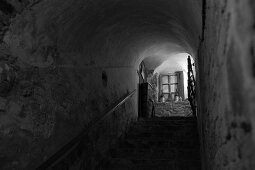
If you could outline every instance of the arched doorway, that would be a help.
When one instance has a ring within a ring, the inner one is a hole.
[[[195,69],[194,64],[190,66],[193,72],[189,72],[188,64],[188,60],[190,60],[190,63],[194,63],[194,61],[190,54],[186,53],[176,53],[174,54],[170,54],[162,60],[162,57],[156,57],[154,56],[146,57],[141,63],[138,70],[139,80],[139,117],[145,118],[157,116],[158,117],[181,116],[193,116],[194,111],[192,108],[190,93],[190,89],[193,89],[193,87],[187,87],[195,84],[190,83],[191,73],[195,81]]]

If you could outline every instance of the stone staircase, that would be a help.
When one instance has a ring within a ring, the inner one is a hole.
[[[192,110],[189,101],[185,100],[186,101],[180,101],[176,102],[172,101],[168,101],[163,103],[161,102],[156,102],[155,105],[155,114],[157,117],[161,117],[178,116],[182,116],[186,117],[188,116],[192,116]]]
[[[192,117],[166,117],[164,118],[153,118],[139,121],[134,124],[123,139],[113,148],[109,152],[110,157],[103,165],[102,170],[130,170],[128,169],[137,170],[201,170],[200,161],[200,153],[196,119]]]

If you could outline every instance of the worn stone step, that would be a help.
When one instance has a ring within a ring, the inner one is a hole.
[[[178,124],[189,123],[187,124],[197,123],[197,120],[193,119],[181,120],[171,120],[161,119],[163,120],[159,119],[145,119],[141,120],[138,120],[137,123],[153,123],[157,122],[166,123],[174,123]]]
[[[184,160],[176,161],[175,159],[171,160],[162,159],[158,160],[148,160],[144,159],[136,160],[129,161],[131,160],[122,161],[125,159],[121,159],[115,158],[114,160],[113,158],[106,168],[107,169],[116,170],[114,169],[123,170],[129,169],[132,170],[165,170],[201,170],[200,161],[188,161]]]
[[[195,125],[182,125],[184,126],[177,125],[179,126],[170,124],[164,125],[162,125],[158,124],[160,125],[153,124],[155,125],[143,124],[136,124],[134,125],[129,129],[132,130],[136,129],[139,130],[160,130],[158,131],[163,130],[189,130],[194,131],[192,130],[196,131],[197,130],[197,126]]]
[[[194,161],[178,160],[180,161],[172,160],[171,161],[157,160],[153,161],[149,160],[151,161],[144,161],[139,163],[135,163],[136,167],[136,168],[141,169],[152,169],[156,170],[160,169],[173,170],[200,170],[201,168],[200,161]]]
[[[120,140],[110,152],[110,161],[103,168],[114,170],[124,170],[129,169],[136,170],[166,170],[201,170],[200,159],[200,154],[199,139],[197,127],[197,122],[195,118],[187,118],[173,117],[168,119],[158,118],[140,120],[134,124],[127,132],[126,136]]]
[[[144,119],[140,119],[146,121],[163,120],[164,121],[182,120],[189,121],[189,120],[194,121],[195,120],[196,122],[197,118],[192,116],[193,117],[189,117],[177,116],[169,116],[167,117],[156,117]]]
[[[132,127],[129,129],[133,129],[135,128],[139,129],[139,128],[147,130],[145,129],[163,129],[161,130],[166,129],[170,130],[173,129],[191,129],[191,130],[195,129],[193,130],[197,129],[197,125],[196,124],[194,125],[181,125],[167,124],[163,125],[157,124],[146,124],[140,123],[142,124],[136,124]]]
[[[187,121],[185,122],[192,121],[197,121],[197,120],[196,118],[188,117],[157,117],[153,118],[141,119],[138,120],[141,121],[177,121],[175,122],[180,121]]]
[[[157,117],[155,118],[143,119],[139,119],[139,122],[154,122],[156,121],[161,122],[159,121],[166,122],[197,122],[197,119],[196,118],[186,117],[168,117],[164,118],[160,117],[161,118]]]
[[[180,137],[164,136],[160,136],[156,137],[149,135],[147,136],[126,136],[126,140],[133,140],[131,141],[136,142],[137,140],[138,144],[140,142],[168,142],[169,144],[184,143],[182,142],[191,143],[195,143],[199,142],[198,139],[199,138],[190,138]]]
[[[184,141],[189,142],[198,141],[198,139],[197,135],[189,135],[185,136],[176,134],[166,134],[162,135],[156,134],[144,133],[140,135],[139,134],[135,134],[126,136],[126,139],[129,140],[136,140],[153,141],[157,140],[160,141],[170,141],[168,142],[176,141],[176,142],[180,141]]]
[[[178,148],[180,149],[174,148],[169,149],[157,148],[146,148],[148,149],[142,148],[133,149],[131,148],[120,148],[116,149],[112,149],[111,152],[110,151],[112,157],[117,158],[139,159],[171,159],[169,160],[176,158],[181,159],[200,160],[200,155],[199,150],[193,149],[186,149]]]
[[[137,126],[133,126],[128,132],[136,131],[140,131],[147,132],[145,131],[161,132],[161,131],[164,132],[169,132],[167,131],[171,132],[174,131],[172,132],[179,131],[187,131],[195,133],[197,133],[197,127],[195,126],[186,126],[182,127],[174,126],[151,126],[135,125]]]
[[[136,124],[156,124],[167,125],[169,124],[172,125],[170,124],[175,125],[181,125],[188,124],[186,125],[193,124],[197,124],[197,121],[195,120],[140,120],[142,121],[133,122]]]
[[[160,165],[157,164],[153,165],[145,165],[130,167],[121,167],[123,166],[112,167],[101,169],[99,170],[201,170],[201,169],[198,165],[196,166],[191,166],[179,167],[174,164]]]
[[[128,137],[162,137],[179,138],[183,138],[187,139],[194,138],[198,138],[198,133],[190,131],[165,131],[149,130],[145,131],[139,130],[133,130],[128,132]]]
[[[197,124],[197,121],[195,120],[143,120],[135,122],[137,124],[163,124],[161,125],[170,124],[176,125],[191,124]]]
[[[132,132],[127,135],[126,134],[126,138],[139,138],[143,139],[150,138],[157,138],[162,139],[160,138],[172,140],[174,139],[178,140],[180,139],[187,140],[198,139],[198,135],[197,133],[183,132],[161,132],[157,133],[145,132],[136,131]]]
[[[139,139],[140,138],[135,139],[129,138],[131,139],[126,139],[120,142],[120,145],[124,146],[137,147],[147,147],[151,146],[152,147],[160,147],[166,148],[177,147],[199,147],[199,141],[198,139],[188,140],[190,141],[182,140],[170,140],[172,141],[166,140],[161,140],[153,139],[149,140]]]
[[[198,123],[195,121],[156,121],[150,120],[152,121],[139,121],[134,124],[147,125],[158,125],[163,126],[167,125],[172,126],[186,126],[191,125],[195,125]]]
[[[172,144],[172,145],[167,142],[165,143],[156,142],[156,143],[149,142],[139,143],[132,143],[132,141],[121,141],[123,142],[119,142],[118,147],[121,148],[129,148],[134,149],[138,148],[145,149],[153,148],[166,149],[187,149],[191,148],[193,149],[200,150],[200,147],[198,143],[195,144],[191,143],[190,144],[184,143],[179,143],[175,145]]]
[[[119,157],[123,158],[136,159],[173,159],[179,155],[179,154],[176,149],[172,148],[173,149],[162,149],[152,148],[144,149],[146,148],[138,149],[123,148],[119,148],[115,150],[111,150],[111,156],[115,158]]]

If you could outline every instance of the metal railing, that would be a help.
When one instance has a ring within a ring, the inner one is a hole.
[[[91,123],[89,127],[88,127],[71,140],[61,148],[54,154],[48,159],[39,166],[36,170],[45,170],[52,167],[58,163],[66,157],[69,153],[75,149],[89,131],[90,130],[100,122],[103,120],[112,113],[119,107],[123,104],[130,98],[132,97],[136,90],[133,91],[125,96],[116,103],[115,102],[114,106],[109,109],[104,115],[104,116],[99,118],[92,123]]]
[[[190,56],[189,55],[187,60],[188,62],[188,99],[190,103],[193,114],[193,116],[196,116],[196,83],[194,73],[192,67],[193,65],[194,67],[194,63],[192,64]]]

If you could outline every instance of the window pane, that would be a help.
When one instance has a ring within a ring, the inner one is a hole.
[[[168,76],[162,76],[162,84],[166,84],[169,83],[168,80]]]
[[[169,85],[163,85],[163,93],[169,93]]]
[[[170,83],[177,83],[177,76],[170,76]]]
[[[178,85],[171,85],[170,88],[170,92],[176,92],[177,86]]]

